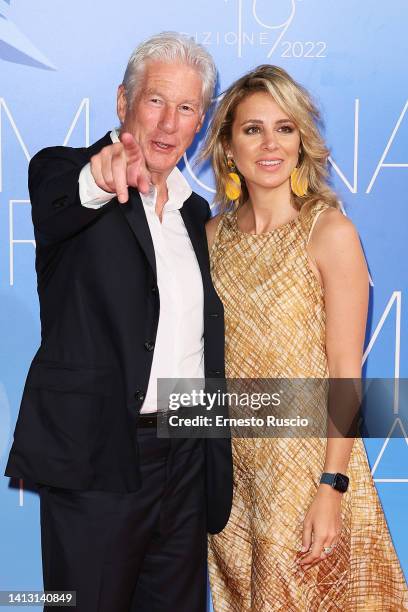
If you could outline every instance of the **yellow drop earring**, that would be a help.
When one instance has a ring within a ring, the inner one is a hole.
[[[234,162],[232,158],[228,156],[227,161],[227,165],[230,171],[228,174],[228,178],[226,182],[225,188],[225,192],[226,196],[229,200],[235,201],[240,198],[241,192],[241,182],[239,176],[236,171],[236,167]]]
[[[307,194],[308,188],[308,181],[306,177],[300,178],[299,168],[295,167],[292,172],[290,176],[290,182],[293,193],[299,197],[303,197]]]

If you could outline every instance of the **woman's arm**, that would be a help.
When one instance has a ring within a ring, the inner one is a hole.
[[[333,209],[323,212],[317,221],[308,246],[309,255],[324,288],[326,319],[326,346],[330,379],[356,379],[360,378],[368,305],[368,271],[358,235],[351,221],[339,211]],[[341,529],[341,518],[340,511],[342,494],[326,484],[320,484],[315,498],[305,520],[302,546],[309,550],[313,531],[313,544],[310,553],[301,559],[301,564],[306,568],[323,558],[321,554],[323,547],[335,545]],[[346,473],[354,440],[353,438],[337,436],[331,438],[329,432],[327,442],[326,457],[323,471],[333,473]]]

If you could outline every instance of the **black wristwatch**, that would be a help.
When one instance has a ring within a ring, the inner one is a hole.
[[[349,483],[349,479],[346,475],[339,473],[323,473],[320,480],[320,483],[328,484],[338,491],[342,493],[346,492],[348,488]]]

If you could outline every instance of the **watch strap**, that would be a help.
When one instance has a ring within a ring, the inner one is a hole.
[[[320,479],[320,483],[327,484],[332,486],[335,480],[336,473],[329,473],[323,472]]]
[[[346,475],[339,473],[328,473],[324,472],[321,477],[320,482],[332,486],[332,488],[344,494],[347,491],[349,483],[349,479]]]

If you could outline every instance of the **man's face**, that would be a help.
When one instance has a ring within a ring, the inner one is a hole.
[[[200,130],[204,117],[202,109],[202,80],[197,70],[185,64],[156,61],[146,62],[145,71],[131,108],[128,108],[123,86],[118,88],[118,116],[122,124],[122,131],[130,132],[139,144],[143,152],[148,170],[153,174],[166,178],[192,142],[196,133]]]

